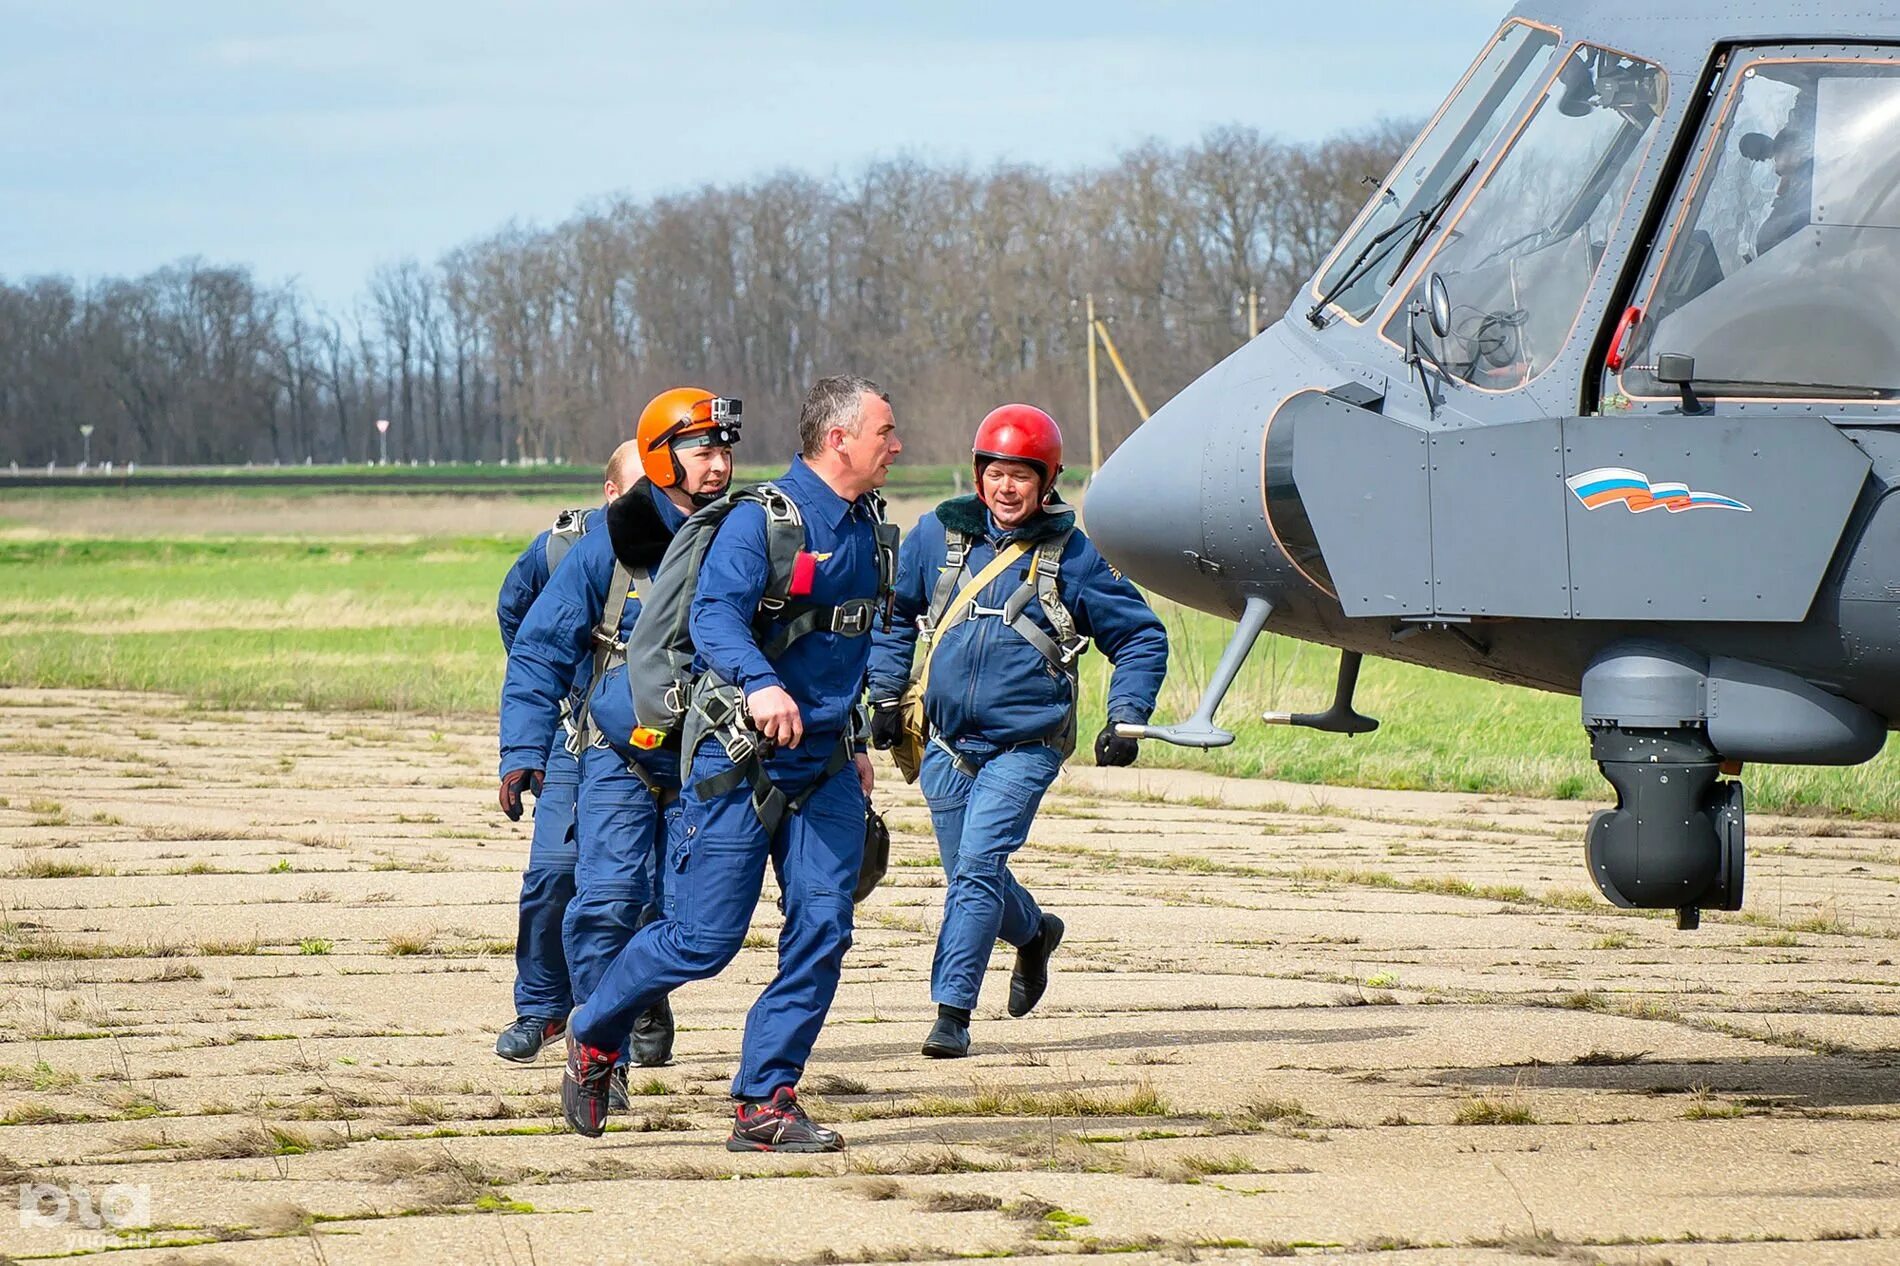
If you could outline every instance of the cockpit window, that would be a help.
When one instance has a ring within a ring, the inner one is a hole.
[[[1486,389],[1503,390],[1526,384],[1550,365],[1569,337],[1666,101],[1666,76],[1657,66],[1608,49],[1582,44],[1568,54],[1527,123],[1461,217],[1443,231],[1436,251],[1383,331],[1386,338],[1405,346],[1413,331],[1451,375]],[[1447,337],[1435,338],[1421,309],[1433,274],[1442,276],[1450,300],[1451,322]]]
[[[1410,230],[1437,209],[1542,79],[1558,38],[1547,29],[1515,21],[1507,23],[1406,156],[1335,252],[1315,283],[1314,297],[1338,306],[1358,321],[1368,316],[1385,296],[1414,235]]]
[[[1680,388],[1657,381],[1655,356],[1668,352],[1693,358],[1692,383],[1706,396],[1827,399],[1900,398],[1900,65],[1864,60],[1765,59],[1740,65],[1688,210],[1667,241],[1665,258],[1641,305],[1641,318],[1623,350],[1622,391],[1634,397],[1674,397]]]

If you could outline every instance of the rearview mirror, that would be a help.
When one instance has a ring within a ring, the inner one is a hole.
[[[1693,383],[1695,363],[1693,356],[1679,353],[1658,353],[1656,360],[1655,374],[1659,381],[1678,387]]]
[[[1428,319],[1434,334],[1441,340],[1449,337],[1452,321],[1452,313],[1448,287],[1440,273],[1432,272],[1428,282]]]
[[[1655,375],[1659,381],[1677,388],[1680,392],[1682,412],[1688,415],[1697,415],[1707,412],[1707,408],[1696,396],[1693,389],[1695,378],[1695,361],[1693,356],[1680,353],[1660,353],[1656,355]]]

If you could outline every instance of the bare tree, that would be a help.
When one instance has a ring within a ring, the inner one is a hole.
[[[376,453],[371,421],[393,417],[392,454],[430,460],[563,457],[591,462],[628,433],[640,404],[664,387],[691,382],[748,399],[746,462],[774,464],[791,451],[798,398],[813,376],[847,369],[871,373],[899,392],[914,460],[960,461],[980,413],[1009,398],[1041,402],[1067,420],[1083,408],[1081,296],[1092,293],[1151,405],[1160,403],[1244,338],[1245,296],[1254,291],[1267,320],[1293,301],[1414,129],[1385,123],[1319,143],[1291,144],[1246,127],[1217,128],[1185,147],[1146,142],[1100,167],[1062,172],[1006,163],[982,170],[897,157],[830,180],[789,172],[642,201],[621,197],[586,207],[552,229],[508,225],[427,265],[408,258],[375,269],[355,309],[332,317],[291,288],[259,285],[245,269],[186,260],[136,279],[108,279],[83,288],[62,277],[0,282],[0,459],[72,461],[78,425],[96,425],[94,450],[149,461],[362,460]],[[1133,407],[1113,388],[1105,392],[1104,435],[1111,446],[1138,423]]]

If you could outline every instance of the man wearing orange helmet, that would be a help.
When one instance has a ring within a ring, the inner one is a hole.
[[[992,947],[999,937],[1018,948],[1007,1010],[1019,1018],[1035,1007],[1047,986],[1049,960],[1065,933],[1061,918],[1045,912],[1009,870],[1009,858],[1024,843],[1043,794],[1074,747],[1078,680],[1076,662],[1091,639],[1113,662],[1105,726],[1093,744],[1097,765],[1130,765],[1139,749],[1113,731],[1118,722],[1145,723],[1154,707],[1168,661],[1165,629],[1137,590],[1106,564],[1054,491],[1061,464],[1061,434],[1054,420],[1040,409],[1015,403],[984,417],[972,448],[977,493],[944,501],[905,537],[900,554],[893,621],[875,636],[869,676],[874,746],[892,748],[904,726],[900,698],[909,687],[920,689],[930,737],[917,778],[929,805],[948,884],[931,978],[939,1016],[922,1049],[930,1057],[959,1058],[969,1053],[969,1024]]]
[[[576,723],[571,745],[581,761],[575,824],[575,889],[565,911],[564,940],[572,1001],[584,1001],[609,963],[641,923],[660,917],[665,897],[660,863],[668,827],[678,819],[679,759],[677,746],[648,750],[635,743],[630,691],[625,682],[624,642],[639,614],[641,595],[677,529],[694,509],[720,497],[730,480],[741,403],[698,388],[679,388],[657,395],[641,413],[634,440],[643,477],[606,509],[606,531],[583,535],[530,610],[513,641],[502,697],[502,767],[504,787],[538,771],[566,697]],[[629,1041],[631,1057],[646,1067],[670,1061],[674,1027],[670,1007],[663,998],[639,1016]],[[542,1030],[548,1037],[564,1028],[565,1012]]]

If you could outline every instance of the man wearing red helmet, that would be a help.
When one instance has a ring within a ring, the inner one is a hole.
[[[969,1051],[969,1022],[993,944],[999,937],[1018,948],[1008,1007],[1011,1016],[1026,1016],[1046,990],[1049,959],[1065,933],[1061,918],[1044,912],[1008,868],[1009,857],[1024,843],[1041,799],[1075,744],[1078,658],[1091,640],[1113,663],[1105,726],[1094,743],[1098,765],[1128,765],[1137,756],[1137,743],[1115,736],[1116,723],[1145,723],[1153,709],[1168,661],[1165,629],[1137,590],[1107,565],[1054,492],[1063,446],[1056,422],[1040,409],[1018,404],[995,409],[979,425],[973,447],[977,493],[943,502],[905,537],[899,560],[893,621],[875,637],[869,674],[873,744],[886,749],[898,743],[904,723],[900,698],[908,687],[921,691],[929,735],[918,779],[929,805],[948,884],[931,980],[939,1016],[922,1049],[927,1057],[960,1058]]]

